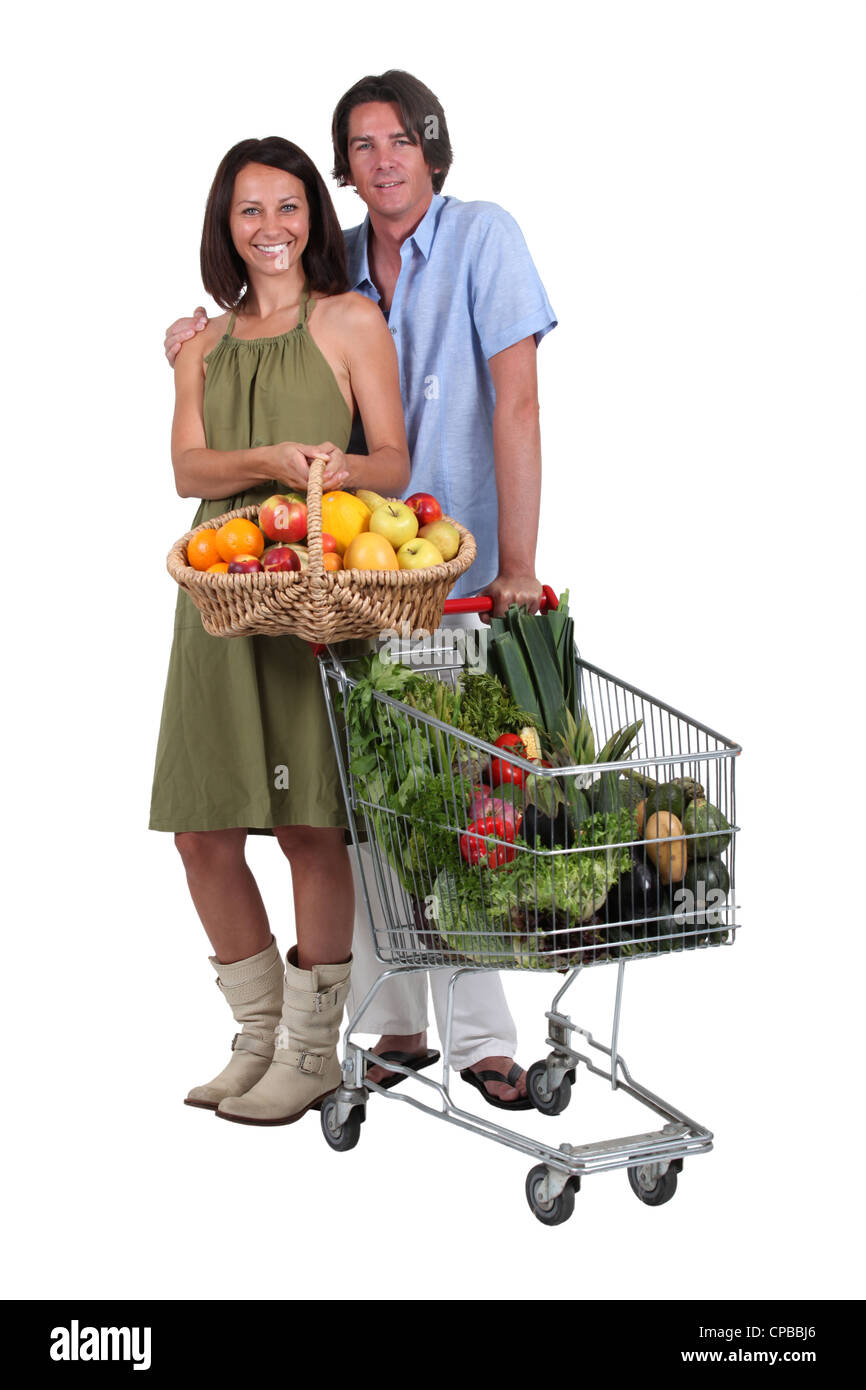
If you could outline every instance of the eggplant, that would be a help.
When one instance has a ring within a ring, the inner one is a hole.
[[[657,876],[646,859],[641,856],[635,858],[631,869],[625,872],[609,892],[602,910],[605,921],[609,924],[628,923],[623,932],[627,936],[643,935],[638,924],[645,919],[657,915],[659,887]],[[637,926],[631,922],[632,918],[639,919]]]
[[[531,847],[543,850],[569,846],[573,840],[570,821],[564,806],[560,807],[555,818],[551,818],[540,811],[534,803],[528,803],[525,809],[519,833]]]

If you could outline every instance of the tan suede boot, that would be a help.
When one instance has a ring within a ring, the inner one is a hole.
[[[221,1100],[216,1112],[218,1117],[242,1123],[261,1125],[285,1125],[295,1121],[341,1084],[341,1068],[336,1054],[344,1003],[350,986],[351,962],[315,966],[311,971],[302,971],[296,967],[297,951],[295,947],[287,954],[281,1019],[276,1029],[273,1061],[264,1076],[246,1093]]]
[[[244,1025],[232,1042],[232,1057],[222,1072],[206,1085],[194,1087],[185,1099],[187,1105],[215,1110],[222,1099],[247,1092],[266,1072],[273,1057],[275,1028],[279,1020],[283,994],[284,966],[274,937],[268,947],[255,955],[230,964],[220,963],[215,956],[208,957],[217,973],[217,984],[230,1005],[235,1021]]]

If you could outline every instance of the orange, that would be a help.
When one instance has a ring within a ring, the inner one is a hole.
[[[265,536],[258,526],[244,518],[235,518],[223,524],[216,533],[216,547],[222,560],[228,562],[240,555],[252,555],[257,558],[261,556],[265,547]]]
[[[344,565],[345,569],[374,570],[397,570],[399,566],[396,554],[390,543],[379,534],[367,531],[356,536],[347,547],[344,557]]]
[[[216,562],[208,567],[207,572],[212,573],[228,573],[228,562]]]
[[[187,547],[187,556],[189,565],[200,571],[205,571],[220,559],[216,541],[216,530],[208,529],[200,532],[191,539]]]
[[[334,538],[337,551],[342,554],[353,539],[359,534],[368,530],[371,512],[360,499],[347,492],[336,490],[323,494],[321,506],[321,518],[322,530]]]
[[[335,552],[325,552],[323,556],[323,563],[325,571],[336,571],[343,569],[343,563],[339,554]]]

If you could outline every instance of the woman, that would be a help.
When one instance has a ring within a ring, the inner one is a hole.
[[[234,1037],[230,1062],[210,1083],[192,1089],[185,1101],[241,1123],[286,1124],[297,1119],[341,1082],[336,1050],[344,1000],[349,990],[354,896],[345,833],[347,822],[316,661],[307,643],[292,636],[224,639],[208,636],[190,599],[180,590],[156,761],[149,828],[174,831],[194,903],[215,953],[209,958],[241,1031]],[[394,496],[406,489],[410,474],[394,344],[380,311],[362,296],[347,292],[343,238],[325,185],[308,157],[294,145],[275,137],[238,143],[222,160],[209,194],[201,245],[202,283],[225,312],[189,343],[177,364],[172,457],[178,493],[203,498],[193,524],[291,488],[306,490],[311,458],[325,455],[324,489],[363,486]],[[282,964],[244,848],[247,832],[273,833],[291,865],[298,943]],[[369,455],[345,455],[356,405],[363,422]]]

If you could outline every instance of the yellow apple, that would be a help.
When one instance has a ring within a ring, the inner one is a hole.
[[[442,564],[443,560],[441,553],[433,543],[428,540],[418,537],[413,540],[403,543],[397,552],[398,565],[401,569],[414,570]]]
[[[413,511],[401,501],[385,502],[372,513],[369,524],[369,531],[381,535],[391,544],[395,551],[406,542],[414,540],[418,533],[418,521]]]
[[[445,561],[449,561],[457,555],[460,544],[460,536],[455,526],[443,519],[422,526],[418,534],[422,538],[427,539],[436,546]]]

